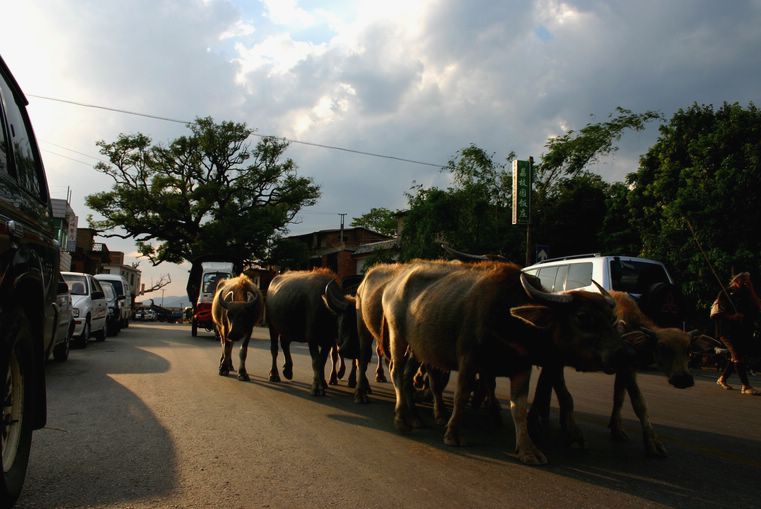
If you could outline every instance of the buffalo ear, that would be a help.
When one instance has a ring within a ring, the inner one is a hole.
[[[621,335],[622,340],[629,345],[638,353],[652,351],[655,339],[655,335],[643,330],[635,330]]]
[[[712,352],[715,347],[719,346],[723,348],[724,345],[712,337],[707,335],[699,335],[695,334],[697,335],[692,335],[691,346],[691,350],[695,352],[701,353]]]
[[[522,306],[510,308],[510,315],[520,320],[530,327],[545,330],[550,328],[552,316],[549,307],[540,305],[524,305]]]

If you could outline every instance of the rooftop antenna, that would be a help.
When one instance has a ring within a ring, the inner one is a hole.
[[[344,239],[344,223],[345,217],[348,213],[337,213],[340,217],[340,241],[343,245]]]

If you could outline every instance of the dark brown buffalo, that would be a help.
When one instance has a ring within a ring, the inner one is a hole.
[[[392,365],[391,369],[396,393],[395,424],[402,431],[409,430],[414,411],[411,396],[411,382],[404,356],[410,349],[418,361],[443,370],[458,370],[458,377],[453,409],[444,438],[445,444],[460,445],[460,422],[476,372],[486,377],[507,376],[511,378],[511,412],[515,423],[517,452],[521,461],[530,464],[546,464],[546,458],[529,437],[527,427],[527,399],[531,365],[552,362],[573,366],[580,370],[605,370],[613,373],[623,343],[614,327],[613,303],[602,295],[581,291],[572,291],[562,295],[547,294],[534,288],[518,266],[509,263],[485,262],[443,270],[421,263],[399,272],[388,281],[382,294],[382,316],[387,329]]]
[[[293,362],[290,353],[290,341],[308,342],[312,363],[313,372],[312,395],[324,395],[327,387],[324,377],[325,364],[330,351],[336,345],[338,340],[346,336],[356,336],[356,312],[351,297],[343,294],[339,287],[335,273],[326,269],[319,269],[312,271],[293,271],[276,276],[271,282],[267,292],[266,304],[267,318],[271,342],[272,364],[270,374],[270,381],[279,382],[280,378],[277,367],[278,345],[279,339],[285,358],[283,373],[287,379],[291,379]]]
[[[238,379],[247,382],[249,378],[245,366],[248,346],[254,326],[261,321],[264,308],[262,294],[253,282],[242,273],[240,276],[219,282],[212,304],[212,317],[217,334],[220,339],[222,347],[222,354],[219,367],[219,374],[226,377],[233,368],[231,354],[233,343],[242,340],[239,356],[240,363],[238,373]]]

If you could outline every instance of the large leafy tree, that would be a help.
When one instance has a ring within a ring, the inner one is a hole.
[[[398,228],[398,217],[399,211],[395,211],[385,208],[380,207],[373,208],[367,213],[352,219],[351,226],[356,227],[363,227],[388,236],[396,236]]]
[[[477,253],[499,253],[514,259],[519,258],[522,234],[511,226],[511,175],[504,163],[495,162],[493,156],[473,144],[459,151],[443,170],[450,173],[453,183],[448,189],[415,187],[407,194],[409,205],[402,232],[402,258],[407,259],[419,257],[432,258],[442,255],[439,243],[446,242],[457,249]],[[511,153],[506,160],[514,158]]]
[[[630,197],[630,211],[640,229],[645,254],[665,261],[681,282],[685,293],[701,306],[707,306],[719,290],[719,285],[699,250],[697,242],[703,247],[710,262],[724,284],[733,271],[757,271],[761,264],[761,206],[761,113],[753,103],[746,106],[725,103],[719,108],[695,104],[676,113],[668,124],[661,126],[659,140],[641,159],[638,171],[628,177],[633,190]],[[691,225],[695,232],[695,237],[690,230]]]
[[[107,237],[135,238],[140,252],[155,265],[165,262],[178,262],[212,254],[238,262],[264,257],[273,237],[287,230],[287,226],[302,207],[313,205],[320,194],[319,187],[309,178],[298,176],[295,162],[283,156],[288,145],[286,141],[269,137],[262,138],[252,148],[247,140],[255,132],[242,123],[224,122],[218,124],[208,117],[198,119],[188,126],[191,134],[176,139],[166,146],[152,144],[151,139],[143,134],[121,135],[113,142],[98,141],[99,150],[110,161],[98,163],[95,169],[113,178],[113,189],[88,196],[85,203],[103,218],[89,218],[91,226]]]

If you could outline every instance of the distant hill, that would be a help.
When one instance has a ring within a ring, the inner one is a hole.
[[[167,308],[184,308],[190,306],[190,302],[187,296],[164,296],[162,305],[162,297],[159,292],[158,296],[149,294],[141,296],[137,299],[138,302],[142,302],[144,306],[150,305],[151,299],[155,305],[161,306]]]

